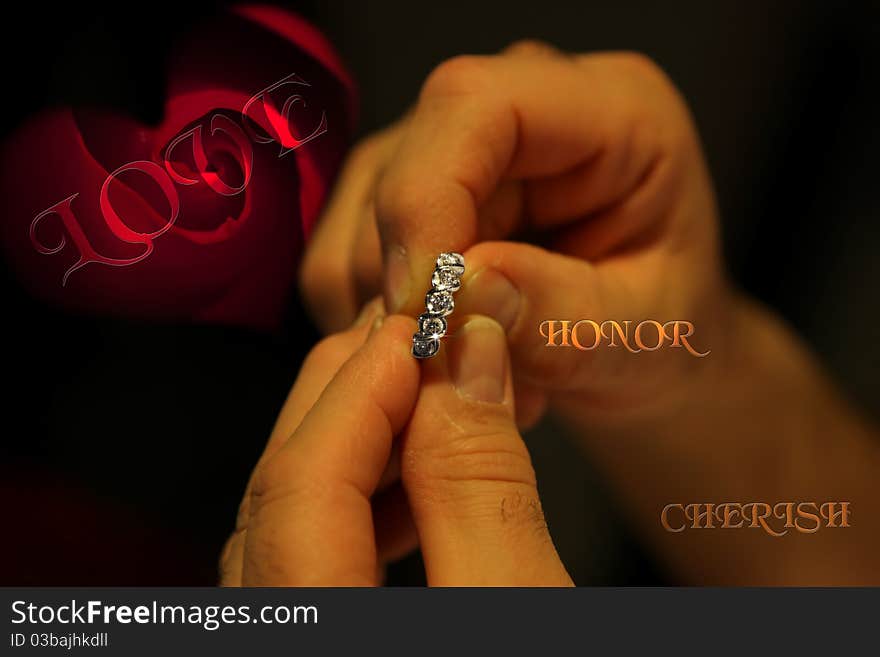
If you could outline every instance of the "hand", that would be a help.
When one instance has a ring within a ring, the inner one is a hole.
[[[439,66],[428,79],[411,114],[397,126],[366,141],[350,159],[304,263],[301,282],[304,294],[319,321],[329,330],[348,321],[362,297],[374,293],[384,281],[385,301],[394,312],[419,313],[433,260],[440,251],[464,251],[469,271],[456,301],[458,311],[492,316],[506,329],[512,355],[521,425],[535,421],[549,399],[578,415],[608,414],[656,403],[667,394],[682,394],[685,383],[698,386],[694,359],[675,348],[634,357],[623,349],[600,348],[589,352],[546,348],[538,326],[547,319],[642,320],[688,320],[697,327],[693,340],[701,350],[722,350],[733,299],[722,276],[714,197],[693,124],[682,100],[658,67],[634,54],[566,55],[539,44],[526,43],[493,57],[459,57]],[[548,248],[500,240],[527,233]]]
[[[397,126],[368,141],[352,157],[303,266],[300,286],[319,320],[329,327],[348,318],[359,297],[382,287],[387,305],[396,312],[418,314],[436,253],[453,250],[465,253],[469,272],[456,299],[456,312],[493,316],[506,330],[514,373],[517,415],[521,425],[534,421],[549,402],[567,420],[618,495],[633,524],[674,576],[695,583],[862,583],[876,580],[880,526],[875,477],[880,461],[876,430],[842,402],[797,338],[769,312],[732,292],[722,269],[714,195],[694,126],[683,100],[662,72],[642,56],[630,54],[565,55],[541,44],[521,44],[493,57],[459,57],[439,66],[426,81],[413,111]],[[860,527],[823,533],[808,540],[768,542],[754,528],[735,534],[698,530],[673,535],[662,528],[658,513],[667,503],[730,500],[773,502],[792,499],[847,500],[860,507]],[[550,320],[689,320],[696,328],[692,343],[712,355],[701,359],[669,348],[635,355],[605,346],[589,351],[547,348],[538,326]],[[349,257],[329,256],[338,236]],[[544,246],[504,241],[519,236]]]
[[[487,318],[472,318],[434,359],[424,365],[421,391],[419,365],[409,352],[415,322],[399,316],[373,322],[368,318],[350,330],[324,340],[307,358],[245,493],[235,530],[221,556],[221,584],[271,586],[378,585],[384,562],[408,552],[420,538],[429,585],[568,585],[570,580],[553,547],[543,516],[528,453],[513,421],[512,392],[504,335],[499,326]],[[401,453],[396,466],[392,455],[396,439]]]

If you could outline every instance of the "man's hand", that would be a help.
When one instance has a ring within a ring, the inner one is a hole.
[[[245,493],[235,530],[221,556],[221,583],[227,585],[292,586],[359,586],[381,584],[383,564],[421,544],[429,585],[570,585],[570,580],[555,551],[544,520],[529,455],[515,427],[509,362],[502,328],[488,318],[471,318],[435,359],[425,365],[421,390],[419,365],[409,352],[415,322],[399,316],[370,322],[375,303],[359,326],[321,342],[306,360]]]
[[[301,288],[319,323],[331,330],[348,321],[361,300],[382,285],[390,311],[418,314],[434,258],[440,251],[464,251],[468,265],[465,285],[456,300],[458,311],[492,316],[504,327],[510,344],[521,420],[527,425],[541,413],[547,399],[574,400],[584,413],[630,408],[680,390],[694,364],[678,350],[633,359],[623,348],[579,353],[543,348],[538,328],[546,319],[685,320],[695,323],[698,345],[719,350],[732,306],[721,270],[714,198],[693,124],[681,98],[661,71],[641,55],[629,54],[566,55],[539,44],[517,44],[498,56],[456,58],[438,66],[425,83],[415,108],[400,124],[367,141],[352,156],[304,263]],[[502,240],[524,235],[545,247]]]
[[[714,195],[694,126],[682,98],[655,64],[635,54],[567,55],[541,44],[525,43],[496,56],[459,57],[442,64],[429,76],[412,111],[397,125],[364,143],[352,156],[304,263],[300,286],[319,323],[329,329],[346,323],[361,299],[381,289],[390,310],[415,316],[419,312],[434,257],[441,251],[464,252],[469,270],[456,300],[456,312],[491,316],[504,328],[510,346],[519,424],[530,425],[550,403],[576,429],[583,445],[617,491],[634,524],[676,577],[698,583],[863,583],[877,580],[880,529],[876,474],[880,461],[875,431],[842,402],[794,335],[766,310],[732,292],[723,274]],[[665,504],[734,501],[770,503],[791,500],[849,500],[862,519],[856,528],[770,542],[753,528],[737,533],[699,530],[675,535],[663,530],[658,515]],[[546,348],[538,327],[551,319],[692,321],[695,346],[712,356],[695,359],[679,348],[635,354],[605,346],[589,351]]]

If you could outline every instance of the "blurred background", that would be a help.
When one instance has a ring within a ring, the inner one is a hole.
[[[876,155],[880,146],[880,5],[874,2],[492,2],[347,2],[332,0],[289,4],[328,35],[352,73],[361,95],[356,138],[394,121],[415,98],[422,80],[440,61],[461,53],[492,53],[520,38],[537,38],[571,51],[630,49],[647,53],[667,71],[688,101],[700,131],[719,200],[728,268],[739,285],[777,310],[805,338],[849,397],[876,418],[880,407],[875,378],[880,368],[880,346],[877,342],[880,229]],[[242,489],[301,360],[317,336],[292,293],[281,330],[274,332],[207,324],[124,320],[59,311],[32,298],[3,262],[4,419],[0,471],[7,530],[0,549],[0,584],[212,584],[220,546],[231,528]],[[28,8],[4,21],[3,58],[8,88],[3,127],[6,137],[37,110],[57,105],[100,105],[122,110],[148,124],[160,121],[170,45],[220,7],[198,2],[182,6],[80,5],[60,9]],[[527,436],[538,474],[547,520],[563,560],[579,585],[673,583],[634,539],[600,477],[550,418]],[[422,584],[416,556],[390,569],[390,584]]]

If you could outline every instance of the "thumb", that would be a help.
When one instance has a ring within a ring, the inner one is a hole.
[[[401,474],[419,536],[429,585],[571,585],[571,580],[558,557],[543,516],[534,473],[528,452],[516,427],[508,356],[504,331],[493,319],[470,316],[436,357],[423,362],[422,388],[402,445]]]
[[[632,380],[647,382],[645,368],[629,354],[604,320],[630,320],[633,308],[650,311],[652,304],[640,298],[642,286],[608,273],[583,260],[522,243],[508,242],[484,242],[467,251],[468,273],[456,301],[456,311],[489,316],[501,323],[507,335],[517,386],[523,383],[549,391],[568,392],[599,392],[603,394],[622,389],[632,392]],[[577,350],[548,348],[548,344],[560,345],[563,324],[559,321],[550,324],[548,320],[566,320],[567,334],[564,344],[576,345]],[[581,318],[594,318],[594,322],[576,331],[571,327]],[[610,350],[595,348],[600,343],[605,344],[613,336]],[[551,340],[542,331],[555,334]]]

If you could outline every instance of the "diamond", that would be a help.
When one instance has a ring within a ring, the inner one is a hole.
[[[439,349],[439,340],[432,337],[426,338],[416,333],[413,337],[412,354],[417,358],[429,358],[435,355]]]
[[[445,317],[454,311],[454,300],[453,293],[461,288],[461,277],[465,271],[464,258],[461,254],[453,252],[444,252],[439,255],[436,261],[436,268],[432,275],[432,287],[425,296],[426,312],[418,317],[418,330],[413,336],[412,352],[413,356],[420,359],[429,358],[437,354],[440,348],[439,340],[444,337],[448,329]]]
[[[449,252],[451,253],[441,253],[436,262],[437,268],[451,268],[455,274],[460,275],[464,273],[465,267],[464,259],[461,254]]]
[[[426,297],[426,306],[429,313],[444,316],[450,314],[454,308],[454,302],[452,294],[448,291],[444,290],[437,291],[431,290]]]
[[[425,336],[439,338],[445,335],[447,328],[447,322],[442,316],[434,315],[425,313],[419,316],[418,321],[419,329],[419,333]]]
[[[439,290],[447,290],[454,292],[460,288],[461,282],[458,274],[449,267],[445,267],[434,271],[432,278],[432,283],[433,287]]]

